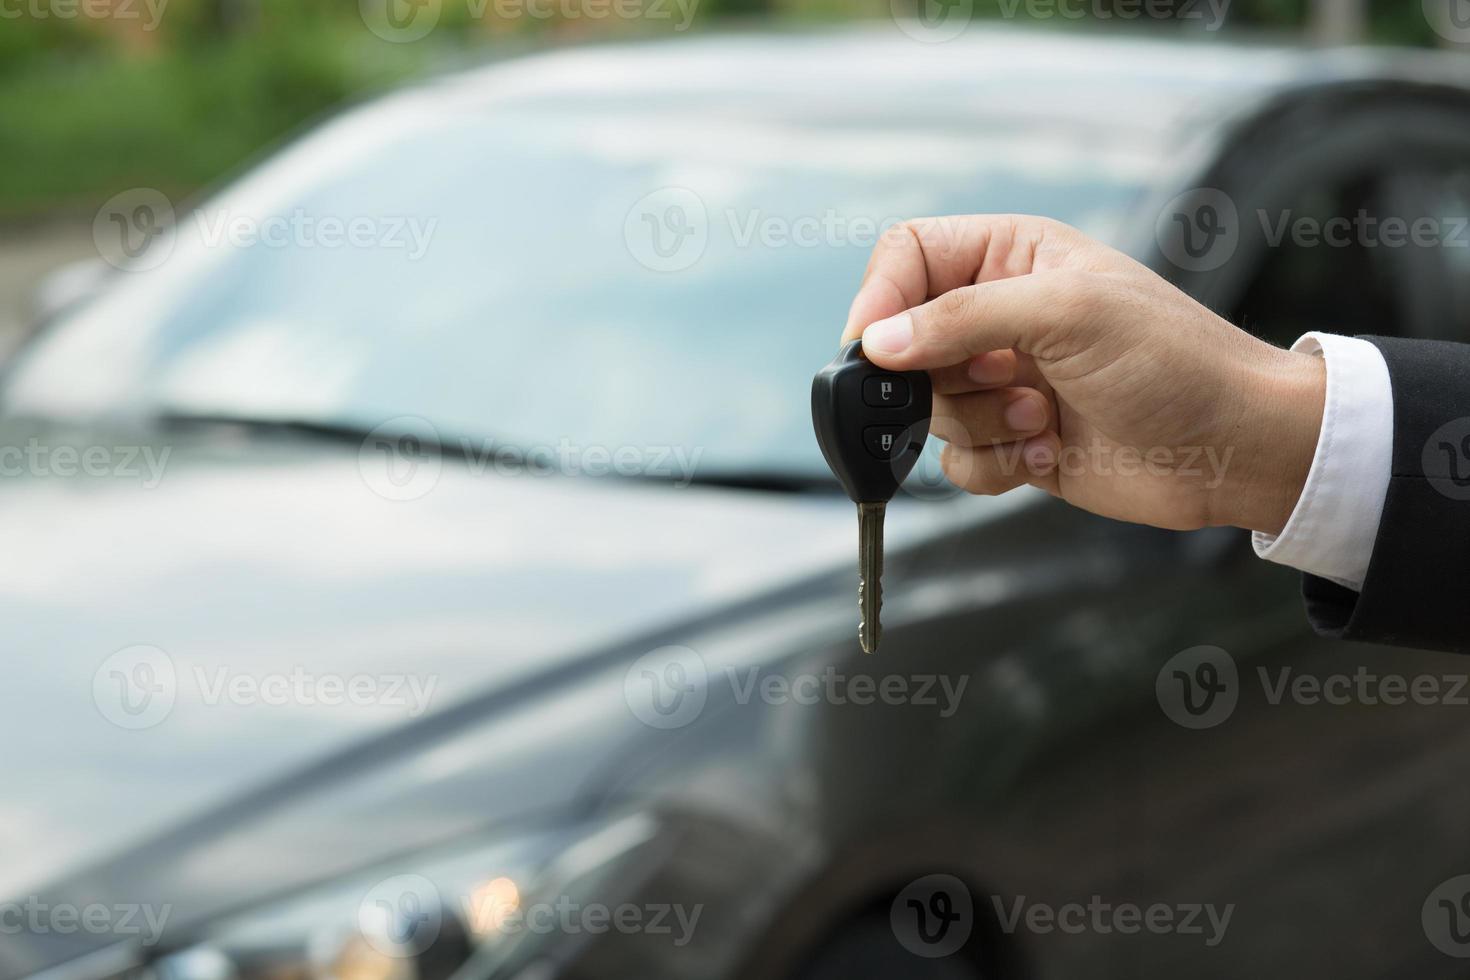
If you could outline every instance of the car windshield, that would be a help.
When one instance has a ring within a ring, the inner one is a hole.
[[[178,212],[176,230],[103,295],[51,328],[18,357],[4,393],[7,412],[50,417],[200,415],[299,421],[366,429],[406,416],[429,420],[443,438],[491,439],[508,447],[678,447],[699,452],[701,474],[825,475],[806,409],[811,376],[832,357],[843,318],[880,228],[906,216],[991,211],[1045,213],[1110,237],[1157,162],[1120,136],[1028,119],[914,115],[800,99],[757,106],[718,93],[556,96],[466,102],[430,91],[398,95],[330,123],[202,206]]]

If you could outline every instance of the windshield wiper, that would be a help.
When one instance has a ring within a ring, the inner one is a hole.
[[[693,485],[782,493],[803,493],[824,494],[840,492],[840,484],[833,478],[829,476],[795,474],[782,471],[757,471],[745,472],[727,471],[693,475],[688,482]]]
[[[252,434],[313,437],[337,442],[360,443],[372,434],[371,430],[349,424],[285,417],[277,418],[215,413],[163,412],[150,417],[149,422],[162,431],[177,431],[200,428],[240,429]],[[437,446],[442,452],[446,447]]]
[[[426,440],[414,433],[395,434],[346,423],[287,417],[254,416],[218,413],[163,412],[151,417],[151,422],[163,432],[202,428],[238,429],[253,435],[272,437],[305,437],[358,446],[370,438],[398,438],[418,440],[411,452],[432,452],[475,465],[478,471],[531,471],[537,469],[526,450],[486,438],[476,438],[479,449],[467,439]],[[839,483],[829,475],[805,475],[776,470],[726,471],[682,474],[620,473],[613,471],[595,476],[683,486],[692,485],[789,494],[805,493],[828,494],[840,491]]]

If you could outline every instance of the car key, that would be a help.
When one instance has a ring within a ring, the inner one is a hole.
[[[886,506],[917,461],[927,437],[932,409],[931,383],[926,371],[892,372],[879,367],[866,359],[860,339],[844,345],[838,356],[814,377],[812,389],[813,425],[822,454],[859,511],[859,642],[865,653],[876,652],[880,637],[881,578],[883,558],[883,528]]]

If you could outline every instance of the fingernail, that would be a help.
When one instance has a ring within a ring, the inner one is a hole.
[[[1035,397],[1024,397],[1012,403],[1005,409],[1004,416],[1007,425],[1015,432],[1030,432],[1040,430],[1045,423],[1045,409]]]
[[[909,313],[903,313],[896,316],[876,322],[867,327],[863,335],[864,349],[889,355],[900,353],[910,346],[913,336],[913,323]]]
[[[1003,358],[987,354],[983,354],[972,359],[968,367],[968,376],[975,383],[984,385],[1005,383],[1011,376],[1010,364]]]

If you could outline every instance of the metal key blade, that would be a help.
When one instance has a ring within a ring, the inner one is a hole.
[[[883,534],[886,503],[858,503],[859,531],[859,602],[861,618],[859,628],[860,646],[865,653],[873,653],[877,650],[881,636],[880,610],[882,598],[881,579],[883,563]]]

